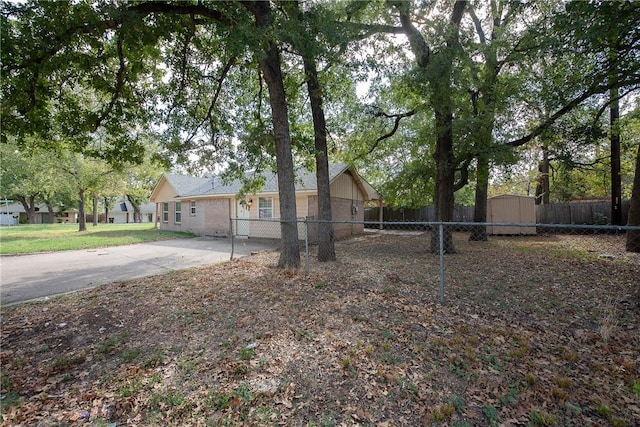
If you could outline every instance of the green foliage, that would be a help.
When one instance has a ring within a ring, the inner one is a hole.
[[[250,347],[246,347],[242,349],[241,349],[239,353],[239,356],[241,360],[250,360],[255,354],[255,349]]]
[[[125,362],[131,362],[135,360],[139,357],[140,353],[140,351],[136,349],[125,349],[122,353],[122,357]]]
[[[54,201],[65,197],[69,194],[66,190],[66,183],[59,171],[59,163],[56,155],[48,151],[34,147],[28,151],[22,151],[16,143],[2,143],[0,147],[0,183],[0,198],[5,199],[13,199],[29,203],[32,197],[34,205],[45,201]]]
[[[499,417],[498,416],[499,413],[496,407],[488,405],[490,406],[484,406],[482,410],[482,412],[485,417],[488,424],[488,425],[493,426],[497,426],[498,424]]]
[[[601,131],[609,125],[603,118],[598,123],[600,131],[592,127],[587,131],[581,125],[591,121],[597,109],[584,107],[570,113],[548,132],[544,133],[540,138],[540,142],[548,151],[551,163],[550,185],[551,185],[551,202],[563,202],[576,199],[594,197],[607,198],[610,192],[610,152],[608,136]],[[538,163],[541,156],[539,148],[521,149],[521,162],[514,166],[500,168],[504,173],[499,174],[493,184],[495,193],[533,194],[539,177]],[[636,148],[640,142],[640,129],[638,117],[639,109],[637,105],[619,120],[622,144],[621,173],[623,199],[630,199],[634,172]]]
[[[52,369],[57,372],[63,372],[83,363],[86,360],[84,356],[74,356],[70,357],[66,356],[61,356],[54,360],[52,365]]]
[[[529,421],[529,426],[552,426],[556,425],[555,419],[552,415],[545,412],[532,411]]]
[[[476,159],[489,163],[495,179],[500,166],[511,172],[519,154],[510,148],[523,136],[539,136],[538,144],[552,148],[556,169],[557,199],[607,192],[601,120],[594,119],[611,82],[624,92],[637,88],[639,71],[640,15],[636,2],[498,2],[491,8],[468,2],[458,26],[451,25],[452,4],[447,2],[323,2],[299,5],[284,3],[270,9],[270,24],[257,26],[251,3],[227,2],[168,3],[94,2],[2,2],[0,17],[2,78],[1,139],[26,152],[37,146],[55,152],[80,152],[87,159],[104,159],[110,166],[139,164],[148,161],[150,154],[194,172],[217,172],[228,165],[228,177],[244,176],[248,166],[257,172],[243,192],[259,187],[261,170],[274,170],[275,136],[268,86],[258,64],[268,40],[280,46],[295,164],[309,166],[314,158],[313,131],[300,55],[314,58],[317,64],[333,154],[360,167],[392,206],[422,206],[434,200],[434,172],[443,167],[455,169],[458,184],[483,184],[486,178],[476,172]],[[397,36],[399,12],[414,20],[415,36],[429,45],[425,62],[418,65],[405,35]],[[145,167],[134,174],[130,195],[134,204],[144,200],[148,179],[158,172]],[[434,161],[436,133],[443,130],[452,131],[453,159]],[[451,128],[434,123],[434,110],[451,113]],[[392,115],[415,110],[413,117],[403,119],[393,135],[380,140],[394,129]],[[530,185],[538,165],[534,163],[522,174]],[[457,193],[457,201],[466,204],[472,200],[469,190]],[[368,94],[356,93],[361,81],[369,86]],[[158,153],[149,147],[149,138],[162,145]],[[93,185],[111,195],[106,183]],[[34,178],[29,185],[48,190]],[[629,172],[625,176],[626,195],[630,184]],[[633,144],[624,147],[624,154],[632,151]],[[56,202],[70,196],[56,194]],[[597,161],[597,168],[582,166]],[[576,108],[588,102],[586,111]]]
[[[447,400],[448,404],[454,407],[457,412],[462,413],[464,407],[466,403],[465,398],[462,396],[456,394],[452,394]]]
[[[166,391],[156,392],[152,394],[149,403],[151,408],[158,410],[165,408],[174,408],[183,405],[185,402],[185,396],[181,391],[177,390],[164,390]]]
[[[95,3],[35,2],[12,4],[5,2],[2,6],[2,54],[3,83],[2,140],[15,137],[19,144],[25,145],[31,136],[35,136],[38,146],[57,147],[60,141],[68,140],[78,150],[100,156],[113,162],[124,159],[135,160],[139,158],[141,145],[137,143],[137,132],[122,124],[134,119],[148,120],[147,109],[139,107],[145,104],[145,94],[149,92],[139,83],[153,78],[156,68],[153,63],[159,51],[154,48],[159,34],[131,14],[125,14],[122,8],[106,2]],[[98,128],[102,129],[99,146],[92,145]]]

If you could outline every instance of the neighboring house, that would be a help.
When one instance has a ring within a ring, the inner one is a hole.
[[[0,225],[4,226],[7,225],[12,226],[10,225],[26,224],[28,221],[27,214],[22,204],[18,202],[7,203],[10,201],[2,201],[0,204]],[[54,207],[54,212],[55,216],[54,223],[75,223],[77,220],[77,212],[73,211],[69,211],[59,212],[57,207]],[[50,223],[49,212],[47,206],[43,204],[36,206],[36,224],[46,224]]]
[[[130,202],[123,195],[108,212],[108,223],[135,223],[134,213],[134,209]],[[153,223],[156,218],[156,204],[151,202],[143,204],[140,208],[141,214],[141,222],[146,223]]]
[[[26,219],[26,214],[24,208],[21,203],[16,203],[5,201],[4,200],[0,206],[0,225],[4,226],[7,225],[19,225],[20,216],[23,215]]]
[[[155,203],[159,227],[166,230],[187,231],[200,235],[215,236],[229,236],[233,227],[233,234],[240,237],[257,237],[280,238],[279,222],[275,221],[280,218],[277,178],[275,174],[267,173],[265,185],[260,192],[240,198],[237,196],[243,184],[237,181],[226,184],[218,177],[200,178],[189,176],[167,174],[160,178],[149,199]],[[330,190],[333,221],[364,221],[364,205],[366,201],[378,199],[379,195],[353,168],[343,164],[330,164]],[[297,214],[299,218],[316,218],[318,209],[317,204],[317,188],[315,172],[298,171],[295,181]],[[362,224],[336,224],[334,228],[337,239],[353,234],[362,232],[364,228]],[[261,218],[267,221],[256,221]],[[301,229],[300,236],[304,236]]]

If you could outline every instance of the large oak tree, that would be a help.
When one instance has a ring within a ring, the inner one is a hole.
[[[211,80],[210,74],[191,62],[190,51],[199,49],[212,69],[219,70],[215,86],[221,86],[234,58],[254,56],[269,92],[279,187],[282,237],[281,267],[297,267],[300,261],[297,236],[294,173],[286,96],[280,62],[279,41],[272,36],[277,33],[270,3],[249,1],[238,3],[200,2],[195,3],[177,2],[95,3],[31,2],[23,4],[2,4],[3,138],[13,135],[20,141],[25,137],[34,135],[49,145],[60,137],[72,141],[78,151],[100,156],[113,162],[142,159],[143,154],[137,133],[129,131],[153,124],[158,101],[173,95],[172,105],[185,101],[180,97],[201,99],[201,93],[192,93],[183,80],[174,87],[175,93],[163,91],[171,85],[160,85],[163,79],[188,76],[190,71],[200,71],[203,79]],[[209,97],[209,106],[204,116],[206,120],[190,128],[172,129],[179,137],[185,131],[198,136],[205,132],[213,141],[216,129],[214,115],[217,98]],[[93,143],[98,132],[102,142],[98,148]],[[137,123],[139,127],[120,125]]]

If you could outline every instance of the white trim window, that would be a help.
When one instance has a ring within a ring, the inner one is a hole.
[[[195,216],[196,214],[196,201],[190,201],[190,216]]]
[[[175,221],[173,221],[177,224],[180,224],[181,222],[181,202],[175,202]]]
[[[259,203],[258,210],[260,219],[269,219],[273,218],[273,198],[267,198],[259,197]]]
[[[167,202],[163,202],[162,205],[162,220],[164,223],[168,223],[169,219],[169,203]]]

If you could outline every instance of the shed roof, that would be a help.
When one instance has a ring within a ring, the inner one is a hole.
[[[535,197],[533,196],[522,195],[514,194],[501,194],[489,198],[492,199],[513,199],[518,198],[531,199],[535,199]]]

